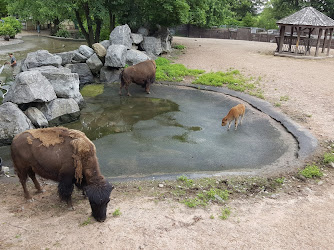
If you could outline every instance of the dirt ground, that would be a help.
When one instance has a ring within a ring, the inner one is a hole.
[[[118,185],[112,193],[108,209],[108,219],[103,223],[95,222],[90,216],[89,203],[76,191],[73,195],[75,210],[70,212],[57,198],[56,185],[49,182],[44,182],[45,193],[34,195],[35,202],[29,203],[25,202],[20,184],[1,177],[0,182],[1,195],[0,200],[0,249],[70,249],[74,247],[78,249],[332,249],[334,244],[334,233],[332,225],[334,218],[334,189],[333,170],[326,168],[324,177],[319,181],[302,181],[291,178],[292,182],[285,183],[282,189],[272,195],[258,194],[232,198],[228,203],[232,215],[226,220],[220,220],[221,206],[213,205],[203,208],[190,208],[169,198],[159,200],[154,194],[166,186],[160,187],[155,183],[124,183],[121,189]],[[191,68],[204,69],[208,71],[225,71],[230,68],[238,69],[248,76],[261,77],[261,85],[266,100],[274,104],[280,103],[279,109],[303,126],[308,128],[318,138],[321,145],[326,144],[334,139],[333,113],[334,73],[334,58],[319,60],[306,60],[277,57],[272,56],[276,44],[228,40],[181,38],[175,36],[174,43],[185,45],[188,49],[175,60]],[[122,213],[116,217],[111,214],[117,209]],[[28,189],[33,189],[31,182]]]

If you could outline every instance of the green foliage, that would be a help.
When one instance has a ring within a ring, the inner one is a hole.
[[[334,162],[334,153],[326,153],[324,154],[324,158],[323,162],[326,164],[333,162]]]
[[[323,173],[318,166],[314,165],[310,165],[306,167],[303,170],[299,171],[299,175],[300,174],[306,178],[310,178],[319,177],[323,176]]]
[[[3,22],[4,20],[4,25],[9,25],[15,30],[15,34],[14,35],[20,32],[21,32],[22,28],[22,26],[21,22],[14,17],[10,16],[8,17],[2,18]]]
[[[275,182],[282,185],[284,183],[285,179],[286,178],[283,177],[275,179]]]
[[[94,97],[103,93],[104,89],[104,85],[102,84],[91,84],[83,87],[80,91],[83,97]]]
[[[180,64],[171,64],[169,60],[165,58],[161,57],[160,57],[155,60],[157,68],[156,71],[156,80],[165,81],[182,81],[184,76],[195,75],[196,75],[200,74],[204,72],[204,70],[196,70],[187,69],[184,65]]]
[[[15,36],[16,32],[14,28],[9,24],[6,23],[2,24],[0,22],[0,36],[5,36],[7,35],[11,37]]]
[[[58,37],[62,37],[66,38],[70,37],[70,34],[68,30],[64,29],[59,29],[56,33],[55,35]]]
[[[193,180],[188,178],[189,177],[183,176],[179,176],[177,179],[177,180],[182,182],[183,183],[188,187],[192,186],[193,184]]]
[[[222,208],[220,217],[218,217],[224,220],[228,219],[229,215],[230,217],[231,211],[229,207],[224,207],[226,208]]]
[[[242,19],[242,25],[245,27],[252,27],[256,26],[256,21],[257,21],[255,17],[250,13],[247,13]]]
[[[173,45],[172,47],[175,49],[181,50],[185,49],[185,46],[183,45]]]
[[[245,78],[238,70],[230,70],[232,71],[224,72],[212,72],[200,75],[195,81],[192,82],[195,84],[200,84],[214,86],[225,86],[229,88],[230,89],[242,92],[246,91],[254,90],[256,87],[254,83],[249,79]]]
[[[113,217],[117,217],[121,215],[123,213],[121,213],[119,208],[117,208],[112,214]]]
[[[188,198],[183,201],[184,204],[191,208],[199,206],[206,206],[211,202],[215,201],[216,202],[223,202],[229,199],[229,191],[216,188],[212,188],[208,191],[203,191],[196,194],[196,197],[192,198]]]

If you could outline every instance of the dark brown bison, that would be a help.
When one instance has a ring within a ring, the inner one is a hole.
[[[147,60],[145,61],[137,64],[126,68],[122,71],[120,75],[121,83],[119,94],[122,95],[122,88],[125,86],[126,91],[128,96],[132,96],[129,92],[129,85],[133,82],[137,84],[142,86],[149,95],[150,91],[150,85],[155,82],[156,68],[156,64],[154,60]]]
[[[78,188],[82,189],[88,198],[91,206],[93,217],[98,221],[102,222],[106,219],[107,205],[110,200],[110,194],[113,188],[101,174],[94,144],[80,131],[72,130],[62,127],[51,127],[53,128],[34,129],[28,130],[15,136],[11,146],[11,154],[15,171],[19,178],[24,191],[24,195],[26,199],[32,199],[27,189],[26,182],[28,176],[32,179],[38,192],[42,192],[41,187],[34,174],[37,174],[44,178],[53,180],[59,182],[58,187],[58,193],[61,199],[67,202],[68,206],[72,206],[72,202],[71,195],[75,184]]]

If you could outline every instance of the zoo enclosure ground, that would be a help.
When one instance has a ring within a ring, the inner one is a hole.
[[[75,211],[67,211],[64,205],[57,198],[56,187],[53,183],[43,182],[47,192],[33,196],[36,201],[32,203],[25,203],[19,182],[6,182],[3,177],[0,181],[2,193],[0,200],[0,219],[2,231],[0,238],[0,249],[70,249],[74,246],[80,249],[235,249],[330,249],[334,242],[332,223],[334,216],[334,185],[332,169],[325,169],[326,176],[320,181],[302,181],[291,178],[276,195],[252,194],[235,198],[228,203],[232,213],[228,220],[218,219],[221,207],[213,205],[204,209],[200,208],[191,209],[170,199],[158,199],[154,194],[160,190],[157,183],[128,183],[120,185],[112,193],[107,222],[99,223],[89,220],[90,209],[88,201],[83,199],[78,191],[74,193]],[[333,118],[332,109],[334,100],[332,96],[334,86],[332,82],[334,59],[316,60],[299,60],[271,56],[276,46],[273,44],[228,40],[181,38],[176,36],[173,42],[185,45],[188,49],[175,60],[191,68],[204,69],[208,71],[224,71],[232,67],[255,77],[261,76],[265,98],[272,103],[281,103],[280,109],[297,122],[306,127],[323,143],[327,140],[333,140]],[[117,209],[123,214],[114,218],[111,213]]]

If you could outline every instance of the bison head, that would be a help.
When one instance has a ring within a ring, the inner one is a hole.
[[[84,190],[89,200],[91,207],[92,211],[92,215],[97,221],[102,222],[106,219],[107,207],[108,204],[110,200],[110,194],[113,189],[113,187],[110,183],[106,182],[101,185],[102,184],[91,184],[87,186],[85,186]]]

